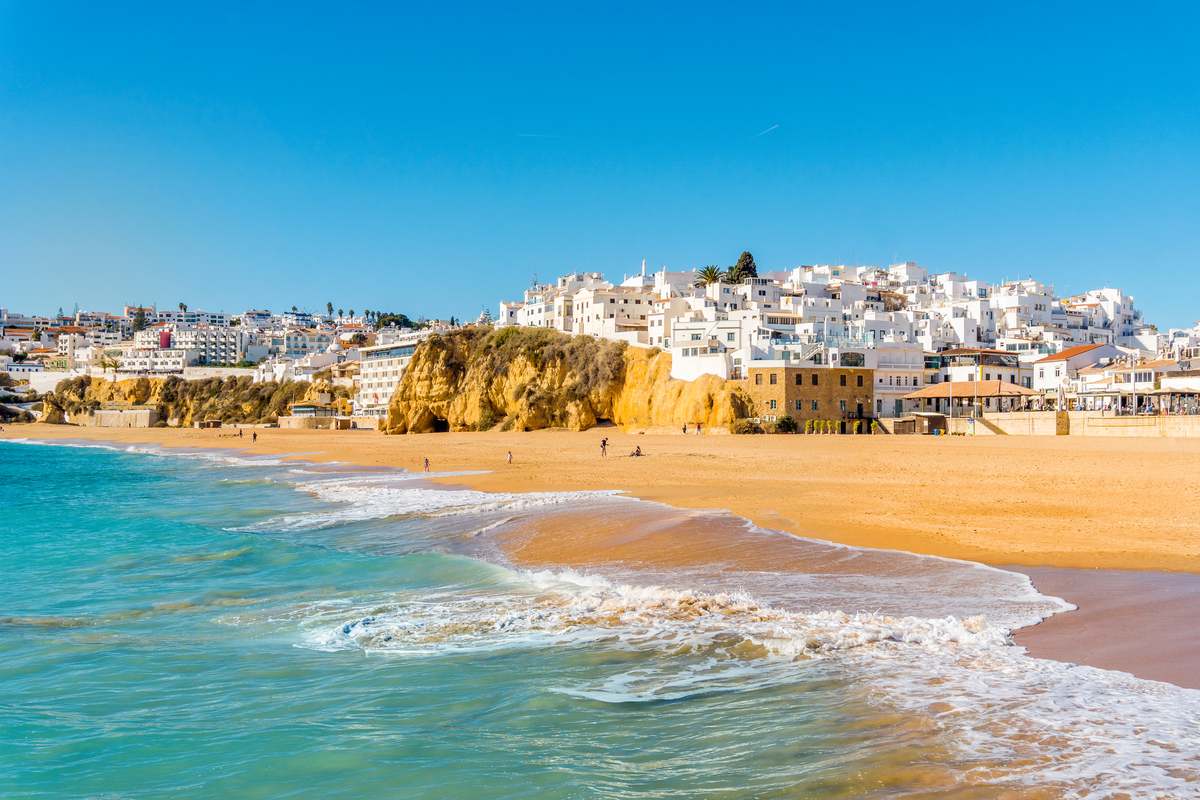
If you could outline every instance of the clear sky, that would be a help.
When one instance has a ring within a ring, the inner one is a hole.
[[[1196,4],[917,3],[647,4],[458,5],[209,3],[77,4],[0,0],[0,305],[32,313],[142,303],[233,311],[248,307],[367,308],[437,316],[471,316],[540,278],[575,269],[631,274],[644,256],[651,266],[729,265],[747,248],[765,270],[811,263],[886,263],[904,259],[989,280],[1035,275],[1064,293],[1118,284],[1163,328],[1200,319],[1200,58]]]

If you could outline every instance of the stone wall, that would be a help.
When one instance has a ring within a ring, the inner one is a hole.
[[[992,435],[1057,435],[1127,437],[1163,437],[1200,438],[1200,416],[1167,416],[1119,417],[1093,412],[1074,411],[1070,412],[1041,411],[1037,412],[1013,412],[986,414],[972,425],[966,418],[955,417],[951,424],[951,432],[957,434]]]

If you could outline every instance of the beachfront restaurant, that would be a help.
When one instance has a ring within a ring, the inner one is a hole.
[[[1076,410],[1093,411],[1119,416],[1128,415],[1200,415],[1200,370],[1189,370],[1163,375],[1156,386],[1149,383],[1137,384],[1115,381],[1087,386],[1084,390],[1078,392],[1072,405]]]
[[[903,400],[916,401],[920,411],[949,414],[953,416],[975,416],[983,413],[1028,410],[1031,401],[1040,395],[1033,390],[1012,382],[999,380],[983,380],[979,381],[957,381],[932,384],[904,396]]]

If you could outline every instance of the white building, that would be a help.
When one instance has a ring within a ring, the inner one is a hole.
[[[126,352],[117,368],[117,372],[124,375],[168,376],[173,375],[182,375],[185,367],[196,364],[194,351],[169,348],[132,348]]]
[[[1085,344],[1073,347],[1037,360],[1033,365],[1034,372],[1032,388],[1044,394],[1057,393],[1061,390],[1066,391],[1068,387],[1077,377],[1081,369],[1097,365],[1104,365],[1126,354],[1122,350],[1111,344]]]
[[[354,412],[355,416],[382,417],[386,416],[388,405],[418,344],[433,333],[428,330],[408,332],[392,343],[360,348],[359,390],[354,401]]]
[[[672,353],[672,377],[690,380],[706,373],[734,379],[756,361],[777,360],[793,364],[834,365],[844,352],[876,371],[876,415],[905,413],[902,397],[928,380],[998,380],[1032,389],[1037,360],[1081,346],[1137,348],[1150,356],[1172,350],[1200,355],[1200,334],[1177,330],[1165,337],[1144,322],[1131,297],[1118,289],[1102,288],[1059,299],[1051,286],[1030,277],[992,285],[956,272],[931,273],[913,261],[889,266],[807,265],[733,284],[720,281],[697,287],[695,272],[637,274],[614,286],[597,273],[576,273],[526,291],[523,301],[501,303],[499,324],[544,327],[666,349]]]

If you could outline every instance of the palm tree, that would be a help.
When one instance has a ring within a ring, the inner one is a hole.
[[[186,312],[188,310],[188,306],[185,302],[180,302],[178,305],[179,310],[182,312]]]
[[[291,311],[292,313],[296,313],[298,309],[296,305],[292,305],[291,307]]]
[[[351,308],[349,311],[349,317],[353,318],[355,314],[354,309]]]
[[[695,286],[701,287],[720,282],[725,276],[721,269],[715,265],[708,265],[695,271]]]
[[[339,308],[337,313],[339,318],[339,319],[343,317],[344,313],[343,309]]]
[[[332,317],[333,315],[333,305],[331,301],[327,301],[326,306],[327,312],[327,316]]]

